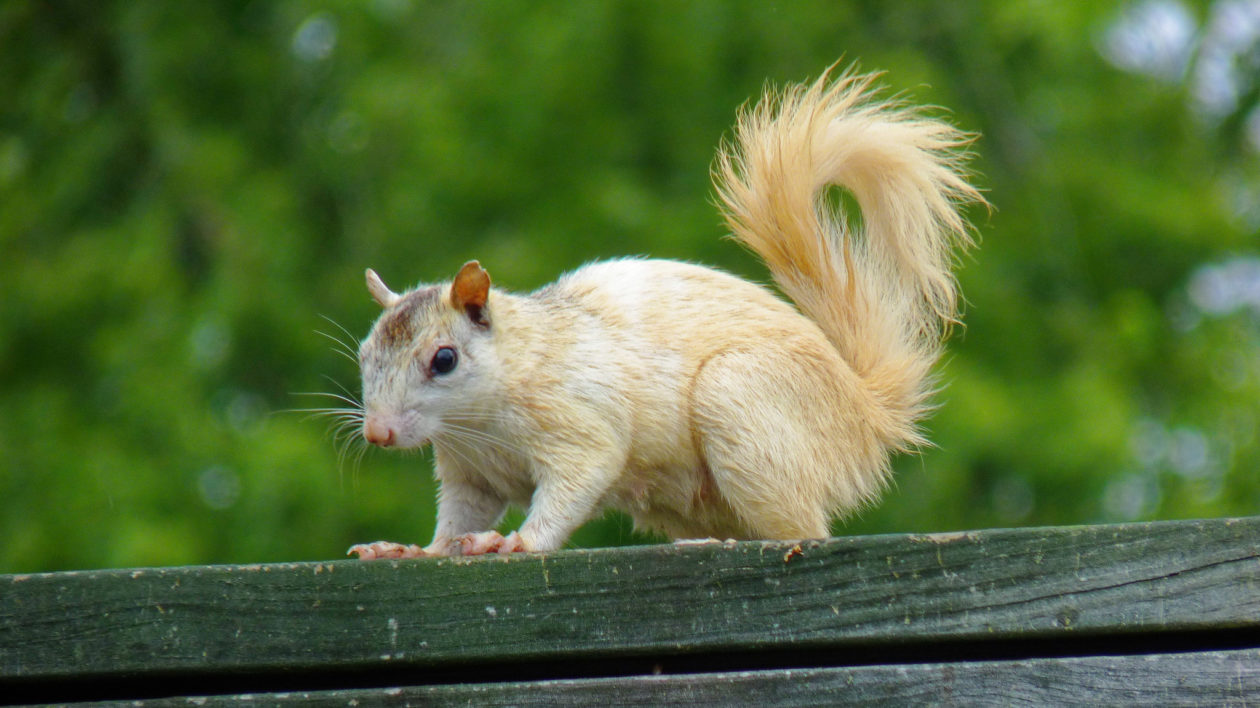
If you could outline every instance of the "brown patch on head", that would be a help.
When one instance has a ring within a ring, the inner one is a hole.
[[[420,310],[430,308],[438,303],[440,296],[437,287],[429,287],[409,293],[401,297],[379,326],[379,334],[382,344],[389,348],[410,342],[415,338],[417,314]]]

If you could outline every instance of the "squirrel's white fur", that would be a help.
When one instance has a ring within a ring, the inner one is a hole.
[[[969,139],[946,123],[871,96],[872,76],[847,74],[770,94],[740,117],[733,141],[720,149],[714,171],[718,194],[733,235],[762,258],[799,311],[764,288],[712,269],[672,261],[628,259],[590,264],[527,296],[490,289],[487,273],[471,261],[452,282],[394,294],[369,270],[369,290],[385,310],[361,348],[365,436],[377,445],[411,447],[433,442],[440,490],[436,536],[426,549],[381,542],[351,549],[364,557],[555,549],[605,505],[624,510],[641,526],[679,538],[814,538],[828,536],[829,520],[874,498],[886,484],[891,453],[924,443],[917,425],[929,407],[931,372],[944,333],[956,315],[953,253],[970,242],[959,204],[984,200],[962,177],[960,149]],[[856,232],[827,194],[832,184],[848,190],[862,211]],[[529,508],[519,532],[504,538],[491,530],[509,503]]]

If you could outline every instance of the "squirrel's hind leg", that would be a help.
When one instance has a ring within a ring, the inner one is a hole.
[[[861,453],[863,432],[853,418],[843,378],[855,376],[831,349],[791,340],[726,352],[709,360],[698,375],[693,393],[693,423],[701,450],[720,495],[740,519],[748,537],[780,539],[824,538],[828,536],[830,513],[854,507],[869,494],[870,482],[857,472],[866,461]]]

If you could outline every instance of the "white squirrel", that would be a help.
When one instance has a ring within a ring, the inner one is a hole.
[[[638,525],[676,538],[799,539],[828,537],[830,519],[872,501],[887,484],[891,454],[926,444],[918,424],[931,407],[933,365],[956,314],[955,252],[972,244],[960,206],[985,200],[965,179],[962,164],[971,137],[917,110],[875,97],[874,76],[846,73],[773,92],[739,116],[733,141],[722,143],[713,169],[717,192],[733,236],[761,257],[794,307],[760,286],[707,267],[665,260],[623,259],[589,264],[526,296],[499,291],[476,260],[465,264],[453,281],[394,294],[371,269],[366,274],[369,292],[384,311],[359,349],[363,387],[362,432],[368,442],[384,447],[413,448],[433,442],[440,491],[435,536],[427,547],[376,541],[349,549],[361,559],[557,550],[579,526],[608,506],[627,512]],[[856,230],[827,195],[833,184],[849,191],[862,211]],[[493,530],[509,503],[529,509],[522,526],[505,537]]]

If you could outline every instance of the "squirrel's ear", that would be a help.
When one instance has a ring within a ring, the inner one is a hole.
[[[373,269],[368,268],[365,273],[367,286],[369,292],[375,301],[383,308],[388,308],[395,304],[398,300],[399,296],[388,288]]]
[[[491,280],[488,274],[476,260],[465,263],[456,276],[451,288],[450,297],[451,303],[455,308],[465,311],[473,322],[482,326],[489,325],[484,312],[487,303]]]

